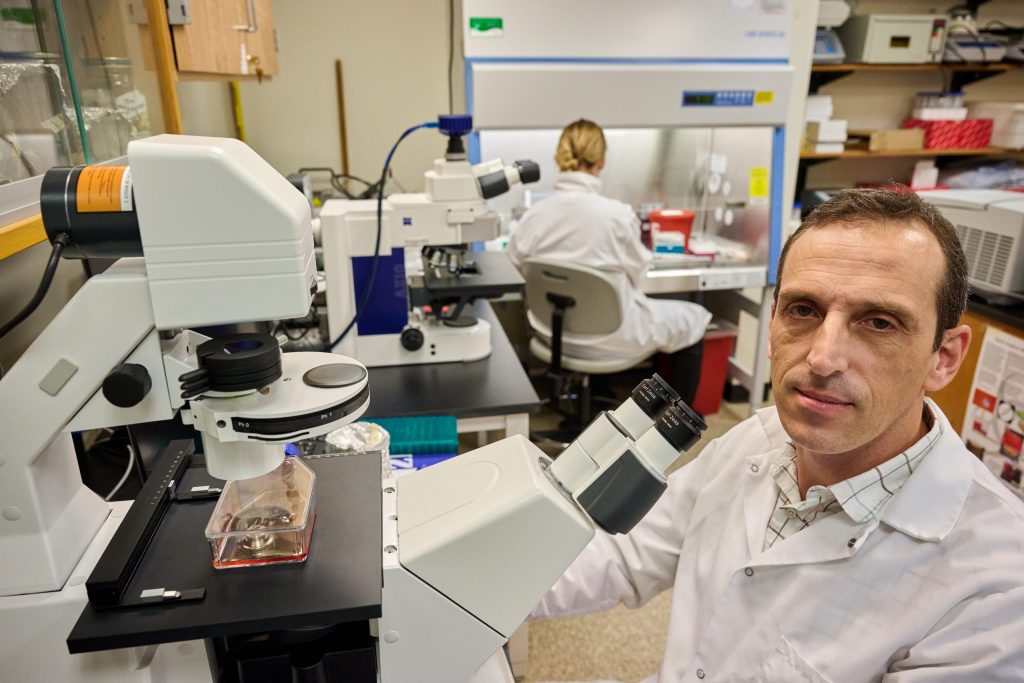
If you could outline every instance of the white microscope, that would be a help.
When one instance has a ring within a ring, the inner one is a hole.
[[[49,238],[69,257],[123,257],[102,274],[89,279],[0,382],[0,670],[5,681],[147,681],[161,678],[163,667],[175,672],[175,680],[200,680],[211,675],[202,646],[189,658],[166,648],[156,660],[136,670],[124,652],[69,656],[64,640],[86,604],[86,586],[77,578],[88,575],[126,513],[127,503],[108,504],[82,484],[70,435],[72,431],[169,419],[179,412],[201,432],[210,473],[224,479],[246,479],[276,469],[284,458],[283,443],[329,431],[358,418],[370,401],[365,368],[350,359],[323,353],[282,354],[273,337],[218,340],[213,348],[238,357],[243,363],[216,368],[200,360],[211,340],[186,328],[224,323],[300,317],[307,313],[316,284],[309,207],[301,195],[251,149],[236,140],[163,135],[130,143],[128,167],[84,167],[50,171],[44,179],[41,206]],[[308,375],[339,370],[349,380],[312,384]]]
[[[461,314],[472,297],[494,297],[521,290],[523,280],[503,255],[467,251],[467,243],[491,240],[499,235],[499,217],[488,209],[486,200],[508,191],[513,185],[539,180],[539,166],[531,161],[518,161],[505,167],[500,160],[469,165],[463,139],[473,128],[469,115],[441,115],[437,127],[448,139],[445,157],[434,161],[434,168],[425,173],[425,193],[392,194],[385,200],[329,200],[320,211],[320,233],[326,277],[329,332],[333,349],[370,367],[406,364],[474,361],[490,355],[490,323]]]
[[[280,353],[272,339],[253,336],[210,339],[185,328],[221,323],[297,317],[307,313],[315,283],[309,209],[302,196],[244,144],[234,140],[163,135],[129,143],[128,168],[53,170],[44,182],[42,205],[49,238],[69,256],[122,256],[109,271],[90,279],[0,382],[0,667],[4,681],[167,682],[217,680],[203,643],[153,641],[148,647],[69,655],[65,639],[93,594],[82,584],[123,524],[147,513],[154,501],[140,497],[133,503],[105,503],[82,484],[68,431],[167,419],[178,412],[201,432],[210,475],[246,482],[282,468],[282,443],[323,434],[359,417],[370,401],[365,367],[356,361],[327,352]],[[484,681],[501,660],[501,645],[600,528],[609,533],[627,533],[666,489],[665,469],[700,437],[705,425],[658,376],[642,382],[616,411],[602,414],[553,462],[523,437],[512,437],[399,479],[382,481],[381,616],[375,621],[378,679],[384,683]],[[113,595],[115,607],[174,611],[187,621],[189,602],[203,597],[166,590],[147,595]]]

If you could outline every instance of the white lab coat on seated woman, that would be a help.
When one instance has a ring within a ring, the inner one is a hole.
[[[639,220],[629,206],[619,201],[601,196],[601,180],[590,172],[561,172],[557,178],[553,195],[539,202],[524,214],[509,241],[507,253],[514,264],[521,269],[525,260],[534,257],[551,258],[593,267],[609,274],[616,282],[624,303],[624,320],[619,329],[608,335],[577,335],[566,333],[563,337],[565,353],[587,359],[631,358],[660,351],[670,353],[696,344],[702,337],[712,315],[700,305],[682,301],[650,299],[639,290],[653,257],[640,240]],[[530,326],[546,339],[550,339],[550,325],[529,312]]]

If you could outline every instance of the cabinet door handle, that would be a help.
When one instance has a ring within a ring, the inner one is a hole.
[[[262,67],[260,63],[260,59],[258,55],[249,54],[246,59],[248,63],[254,67],[257,78],[258,83],[262,83],[262,79],[264,74]]]
[[[246,11],[247,25],[234,25],[232,28],[236,30],[251,33],[256,32],[258,28],[256,5],[256,0],[246,0]]]

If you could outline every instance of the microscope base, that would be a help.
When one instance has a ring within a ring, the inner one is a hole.
[[[424,341],[418,350],[410,351],[402,346],[399,334],[368,335],[356,337],[356,350],[353,355],[367,367],[380,367],[401,365],[476,361],[488,357],[491,352],[491,325],[488,321],[480,319],[470,327],[451,327],[432,319],[426,319],[417,328],[423,333]]]

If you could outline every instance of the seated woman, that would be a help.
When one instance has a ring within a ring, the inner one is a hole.
[[[623,324],[610,335],[582,335],[566,333],[563,338],[565,353],[585,359],[631,358],[646,353],[672,353],[672,384],[688,404],[696,393],[700,373],[702,338],[712,315],[700,305],[683,301],[649,299],[640,288],[653,256],[641,241],[639,219],[631,207],[624,203],[601,195],[600,173],[605,165],[606,142],[601,128],[593,122],[581,119],[563,129],[554,160],[561,171],[556,180],[554,194],[533,206],[522,217],[508,244],[508,256],[519,269],[527,259],[535,257],[552,258],[588,266],[608,273],[616,282],[625,305]],[[530,325],[545,339],[551,338],[548,325],[530,313]]]

